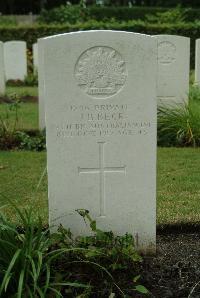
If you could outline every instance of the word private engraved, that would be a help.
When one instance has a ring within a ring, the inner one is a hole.
[[[167,65],[173,63],[176,59],[176,48],[174,44],[168,41],[164,41],[160,43],[159,42],[158,49],[158,59],[159,63],[164,64],[162,65]]]
[[[121,90],[125,83],[127,75],[126,67],[125,62],[122,57],[117,51],[110,47],[104,46],[97,46],[89,49],[82,53],[77,62],[75,68],[75,77],[80,88],[84,90],[87,94],[95,98],[106,98],[111,96],[115,94]]]

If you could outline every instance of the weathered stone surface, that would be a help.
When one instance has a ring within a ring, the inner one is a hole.
[[[22,41],[10,41],[4,43],[4,60],[5,66],[6,80],[11,80],[9,79],[16,80],[24,80],[24,79],[27,74],[27,65],[26,46],[26,42]]]
[[[44,82],[44,65],[43,46],[43,39],[39,39],[38,42],[38,82],[38,96],[39,114],[39,126],[40,130],[46,129],[45,128],[46,124],[45,123],[45,104],[44,91],[45,87]]]
[[[150,36],[126,32],[104,31],[90,31],[64,34],[43,39],[44,53],[44,81],[47,140],[50,225],[57,227],[61,222],[65,227],[70,227],[76,235],[89,233],[88,228],[81,217],[77,214],[76,209],[86,209],[90,211],[90,215],[97,221],[97,227],[118,234],[130,233],[134,235],[138,248],[145,250],[154,250],[156,234],[156,97],[157,43],[156,39]]]
[[[157,35],[155,36],[158,41],[158,76],[157,93],[158,105],[171,105],[176,104],[183,103],[188,101],[189,83],[189,74],[190,66],[189,68],[190,60],[190,39],[186,37],[179,36],[173,35]]]
[[[195,84],[200,86],[200,39],[198,39],[196,40],[195,55]]]
[[[34,71],[37,71],[38,67],[38,43],[34,43],[32,48],[33,54],[33,59]]]
[[[3,42],[0,42],[0,95],[3,95],[5,92],[5,74],[4,59],[4,46]]]

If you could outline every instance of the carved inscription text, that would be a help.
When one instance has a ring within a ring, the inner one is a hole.
[[[57,137],[61,138],[74,137],[85,137],[89,136],[94,137],[125,136],[146,135],[151,128],[151,123],[146,119],[135,119],[131,117],[126,104],[118,105],[109,104],[107,105],[71,105],[67,106],[66,117],[67,121],[63,121],[56,126],[56,133]]]

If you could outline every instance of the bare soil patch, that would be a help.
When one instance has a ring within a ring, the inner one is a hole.
[[[200,298],[200,235],[198,231],[191,233],[171,233],[167,234],[165,230],[163,234],[157,235],[157,255],[154,257],[145,257],[142,267],[143,284],[151,291],[152,295],[151,297],[162,298],[184,298],[188,297],[193,298]],[[193,288],[193,292],[191,292]]]

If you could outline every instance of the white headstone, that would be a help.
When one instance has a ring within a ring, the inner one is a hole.
[[[44,90],[45,86],[44,85],[44,66],[43,47],[43,39],[38,39],[38,97],[39,115],[39,126],[40,130],[46,129],[45,128],[45,105]]]
[[[34,43],[32,48],[33,52],[33,61],[34,71],[37,71],[38,69],[38,43]]]
[[[5,66],[6,80],[16,80],[18,79],[23,81],[25,77],[27,74],[27,61],[26,46],[26,42],[22,41],[10,41],[4,43],[4,60]]]
[[[196,40],[195,55],[195,84],[199,85],[200,87],[200,39],[198,39]]]
[[[90,233],[81,216],[77,214],[76,209],[87,209],[96,221],[99,228],[119,234],[132,233],[136,238],[136,243],[139,249],[154,251],[156,234],[156,75],[157,43],[156,39],[146,35],[125,32],[107,31],[90,31],[64,34],[43,39],[44,45],[44,63],[45,103],[47,138],[50,226],[57,226],[61,223],[72,230],[75,235]]]
[[[179,36],[173,35],[159,35],[155,36],[158,41],[158,76],[157,91],[158,105],[171,105],[176,104],[183,103],[188,101],[189,83],[190,59],[190,39],[186,37]]]
[[[5,93],[5,74],[4,59],[4,46],[3,42],[0,42],[0,95],[6,94]]]

